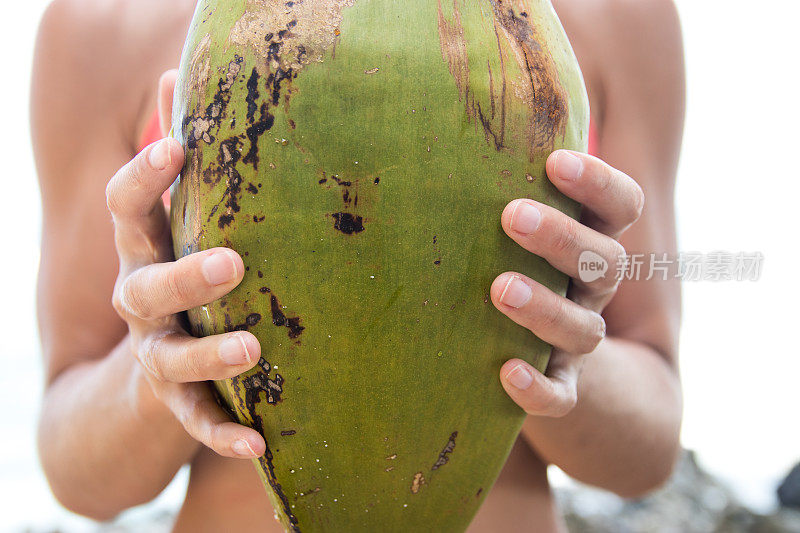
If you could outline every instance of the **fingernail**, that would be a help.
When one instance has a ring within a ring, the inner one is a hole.
[[[582,173],[583,167],[583,163],[580,158],[567,151],[559,151],[555,163],[555,172],[558,177],[565,180],[569,180],[573,181],[579,179]]]
[[[520,390],[527,390],[533,384],[533,376],[529,370],[522,364],[519,364],[510,371],[506,377],[507,380],[511,385]]]
[[[171,164],[172,160],[170,147],[168,139],[163,139],[156,144],[151,150],[148,157],[151,167],[156,170],[163,170]]]
[[[231,254],[224,252],[213,254],[204,260],[202,266],[202,271],[205,278],[208,283],[213,286],[221,285],[234,279],[237,275],[237,266]]]
[[[530,287],[517,276],[512,276],[507,283],[500,297],[500,302],[504,304],[515,308],[519,308],[525,305],[532,298],[532,291]]]
[[[241,335],[235,335],[221,342],[219,348],[219,356],[225,363],[233,366],[237,366],[246,364],[250,364],[252,360],[245,342]]]
[[[524,234],[531,234],[537,230],[541,222],[542,217],[539,209],[525,201],[519,200],[515,206],[512,212],[510,223],[510,227],[515,231]]]
[[[244,456],[256,457],[257,455],[247,441],[243,439],[235,440],[232,445],[232,449],[236,454]]]

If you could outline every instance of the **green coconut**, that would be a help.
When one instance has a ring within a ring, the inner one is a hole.
[[[498,219],[506,203],[517,198],[533,198],[576,217],[580,207],[556,191],[545,175],[545,159],[556,148],[587,149],[588,104],[581,73],[566,36],[548,0],[295,0],[200,0],[188,34],[175,95],[174,134],[186,148],[186,165],[172,192],[172,228],[176,257],[223,245],[241,254],[247,269],[242,284],[227,297],[188,313],[194,334],[202,336],[247,329],[262,342],[262,358],[253,371],[213,384],[222,403],[236,420],[264,434],[268,452],[255,462],[279,519],[289,531],[464,531],[500,472],[520,429],[525,414],[505,395],[497,371],[509,357],[520,357],[545,371],[551,347],[494,309],[489,297],[490,283],[504,270],[520,271],[563,295],[569,279],[504,236]]]

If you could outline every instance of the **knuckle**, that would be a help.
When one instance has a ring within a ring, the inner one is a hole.
[[[621,280],[620,273],[626,263],[627,252],[623,245],[614,240],[608,256],[606,259],[609,269],[607,273],[591,284],[593,289],[597,290],[603,294],[615,292]]]
[[[167,381],[162,360],[164,353],[164,342],[168,332],[163,332],[160,334],[148,336],[141,344],[138,355],[140,362],[146,369],[153,379],[159,382],[165,382]]]
[[[200,399],[191,394],[186,393],[182,401],[178,410],[175,414],[188,433],[194,438],[198,440],[202,440],[202,425],[200,416],[201,410]]]
[[[537,321],[540,328],[544,330],[551,330],[559,326],[563,319],[564,311],[564,304],[559,298],[554,298],[552,301],[539,307],[539,316]]]
[[[524,410],[529,414],[535,416],[541,416],[542,414],[547,412],[551,402],[551,398],[541,394],[534,394],[525,403]]]
[[[207,434],[202,442],[207,446],[222,456],[227,449],[225,445],[222,430],[222,426],[218,424],[211,424],[207,431]]]
[[[562,418],[571,412],[577,404],[577,391],[575,387],[561,387],[551,384],[546,393],[534,401],[533,407],[535,414],[553,418]]]
[[[575,220],[565,216],[565,219],[559,230],[553,237],[552,246],[553,251],[558,254],[568,254],[574,251],[577,245],[578,229],[578,224]]]
[[[185,410],[185,418],[186,422],[184,426],[193,438],[216,451],[215,445],[218,440],[218,430],[209,418],[209,411],[212,407],[211,400],[204,398],[194,398],[187,406]]]
[[[609,276],[613,290],[618,286],[621,278],[620,273],[623,273],[627,266],[628,260],[628,256],[626,248],[617,241],[614,241],[614,249],[612,258],[610,258],[609,264],[614,266],[614,271],[615,275]]]
[[[201,399],[194,399],[189,402],[185,411],[187,420],[195,429],[199,435],[202,435],[202,426],[201,419],[203,411],[203,403]]]
[[[541,394],[537,394],[530,398],[525,409],[528,414],[556,418],[563,417],[573,409],[577,402],[577,392],[573,390],[560,392],[557,388],[551,384]]]
[[[122,287],[120,283],[118,283],[113,293],[112,298],[112,305],[114,309],[119,316],[124,319],[128,318],[129,311],[125,303],[124,298],[122,295]]]
[[[584,280],[579,277],[573,280],[589,294],[594,296],[599,295],[601,296],[614,293],[622,280],[627,259],[627,253],[624,247],[618,241],[612,240],[611,249],[607,252],[603,252],[603,258],[608,265],[608,269],[605,274],[593,280]]]
[[[130,211],[129,204],[126,200],[126,192],[140,187],[144,182],[140,169],[141,165],[138,160],[138,157],[129,162],[119,170],[109,182],[106,188],[106,197],[108,209],[113,214],[120,215]]]
[[[610,258],[609,264],[613,264],[617,266],[624,261],[627,255],[627,250],[619,241],[613,240],[612,248],[611,252],[612,256]]]
[[[135,278],[136,274],[132,274],[123,283],[119,292],[120,304],[125,312],[144,320],[154,319],[152,302],[148,295],[136,282]]]
[[[179,422],[190,436],[196,440],[200,440],[199,437],[195,421],[192,415],[193,411],[193,404],[185,404],[176,409],[173,409],[173,413]]]
[[[580,348],[579,353],[586,354],[593,352],[606,336],[606,325],[605,321],[601,315],[597,313],[592,313],[593,316],[585,334],[582,338],[582,342]]]
[[[115,175],[107,184],[105,193],[106,195],[106,201],[108,210],[113,214],[117,214],[122,206],[119,196],[118,187],[118,179]]]
[[[597,193],[602,196],[607,195],[612,192],[617,178],[617,171],[605,164],[603,164],[597,174],[597,182],[596,180]]]
[[[564,396],[556,404],[553,408],[552,416],[556,418],[560,418],[565,416],[571,412],[576,407],[578,398],[577,397],[577,390],[573,388],[564,393]]]
[[[636,222],[641,216],[643,212],[645,204],[645,196],[643,190],[639,184],[632,180],[635,188],[634,193],[634,200],[631,205],[631,211],[630,215],[631,223]]]
[[[156,399],[160,401],[162,404],[167,405],[168,395],[166,392],[164,387],[159,384],[162,382],[156,382],[150,381],[150,387],[152,392]]]
[[[203,375],[205,368],[201,357],[200,357],[192,350],[188,348],[181,350],[180,359],[186,376],[192,379],[200,381],[204,379],[204,375]]]
[[[597,341],[596,346],[605,339],[607,334],[607,325],[604,317],[597,312]]]
[[[187,277],[180,272],[176,268],[171,268],[164,277],[164,294],[173,302],[183,303],[187,300],[190,293],[187,281]]]
[[[145,178],[145,167],[146,165],[144,155],[140,153],[125,167],[125,171],[124,173],[129,183],[130,189],[135,190],[146,186],[147,182]]]

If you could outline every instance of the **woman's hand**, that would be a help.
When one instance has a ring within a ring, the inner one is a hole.
[[[508,205],[502,215],[502,225],[506,233],[525,249],[543,258],[554,267],[573,278],[568,298],[563,298],[522,274],[509,272],[499,276],[492,285],[491,296],[494,305],[511,319],[555,347],[545,376],[519,358],[504,363],[500,373],[503,386],[512,399],[530,415],[560,417],[570,412],[577,403],[577,383],[584,355],[592,352],[605,337],[605,321],[600,314],[615,294],[619,283],[617,274],[626,252],[616,239],[641,216],[644,203],[643,191],[633,179],[596,158],[582,153],[560,150],[550,156],[547,163],[547,173],[552,183],[565,195],[583,204],[585,212],[581,223],[557,210],[529,199],[515,200]],[[591,251],[604,259],[609,267],[604,276],[589,283],[579,279],[579,256],[586,251]]]
[[[120,268],[113,296],[114,307],[128,325],[131,349],[140,362],[155,397],[169,408],[191,436],[223,456],[242,458],[258,457],[265,452],[265,441],[256,431],[233,422],[217,404],[207,381],[233,377],[253,368],[260,359],[260,345],[255,336],[247,332],[237,332],[203,338],[193,338],[181,326],[175,314],[222,298],[240,283],[245,272],[241,256],[229,249],[217,248],[197,253],[173,262],[169,223],[161,197],[178,175],[184,163],[183,149],[177,140],[168,138],[147,147],[115,175],[107,186],[107,202],[114,219],[116,245],[120,261]]]

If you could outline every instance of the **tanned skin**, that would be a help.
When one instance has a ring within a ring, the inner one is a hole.
[[[159,101],[162,117],[169,117],[175,72],[183,42],[196,2],[188,0],[54,0],[43,18],[37,45],[32,92],[33,137],[43,201],[44,224],[39,289],[39,314],[47,383],[40,423],[39,450],[54,495],[69,509],[99,520],[109,520],[122,511],[155,498],[184,464],[191,464],[191,481],[175,531],[280,531],[249,458],[264,452],[264,441],[254,430],[232,423],[212,400],[205,380],[235,376],[253,366],[264,349],[250,333],[240,332],[197,340],[182,331],[174,313],[220,298],[242,281],[242,259],[231,250],[215,249],[173,263],[166,217],[158,199],[182,168],[183,152],[176,140],[164,141],[136,154],[137,141]],[[555,464],[575,478],[630,498],[659,487],[669,476],[678,454],[682,404],[677,365],[680,293],[677,282],[658,279],[615,284],[611,276],[588,284],[574,279],[567,301],[520,274],[499,272],[490,294],[497,309],[556,347],[546,377],[510,354],[498,377],[511,398],[530,415],[499,479],[469,531],[564,531],[547,482],[546,465]],[[575,279],[581,250],[594,250],[615,267],[622,251],[676,254],[673,192],[684,117],[684,72],[679,19],[670,0],[559,0],[554,2],[582,66],[600,139],[600,158],[560,151],[549,157],[548,176],[559,190],[586,205],[581,223],[530,200],[517,200],[496,216],[510,238]]]

